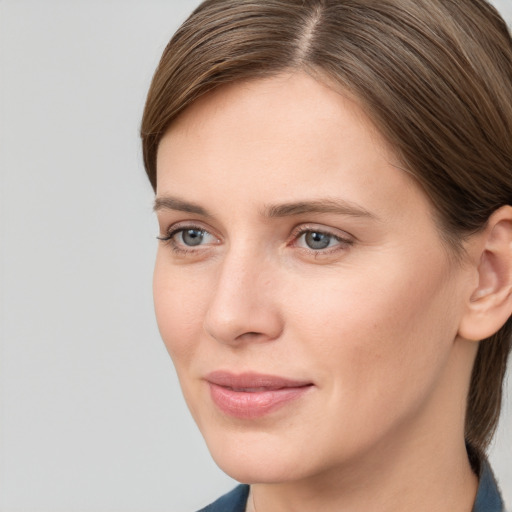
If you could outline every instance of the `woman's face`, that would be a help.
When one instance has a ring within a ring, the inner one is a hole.
[[[159,145],[156,207],[161,237],[154,274],[155,307],[161,334],[175,365],[189,407],[219,467],[241,481],[276,482],[313,477],[328,470],[348,466],[370,454],[459,427],[450,423],[452,408],[463,417],[463,408],[455,406],[461,371],[457,356],[457,333],[468,281],[464,268],[453,263],[443,245],[425,195],[403,170],[357,104],[303,73],[221,87],[193,104],[173,125]]]

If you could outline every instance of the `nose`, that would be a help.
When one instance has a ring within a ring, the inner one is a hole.
[[[283,330],[283,323],[279,309],[276,303],[276,293],[275,272],[271,270],[271,265],[262,258],[252,257],[234,253],[225,257],[222,263],[211,298],[204,322],[204,328],[207,334],[219,342],[226,344],[237,345],[247,342],[262,342],[276,340]]]

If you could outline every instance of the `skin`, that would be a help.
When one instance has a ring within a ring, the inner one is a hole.
[[[474,266],[451,258],[433,219],[433,209],[421,189],[399,166],[396,157],[355,101],[300,72],[262,80],[225,86],[193,103],[174,123],[160,143],[157,166],[157,213],[161,237],[154,274],[154,299],[159,330],[176,367],[186,401],[218,465],[236,480],[252,483],[249,509],[272,511],[471,511],[478,483],[469,466],[464,444],[464,406],[477,344],[461,337],[458,330],[467,312],[467,303],[479,280]],[[213,404],[205,377],[217,369],[238,373],[250,371],[309,381],[314,385],[302,397],[267,415],[252,420],[229,417]],[[344,206],[324,213],[305,208],[285,211],[277,205],[310,202]],[[329,244],[325,249],[309,248],[307,234],[318,231]],[[192,247],[179,229],[203,230],[201,244]]]

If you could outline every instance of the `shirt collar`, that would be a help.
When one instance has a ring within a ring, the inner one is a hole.
[[[475,502],[472,512],[505,512],[504,505],[496,480],[488,462],[485,458],[480,461],[479,481],[479,485]]]

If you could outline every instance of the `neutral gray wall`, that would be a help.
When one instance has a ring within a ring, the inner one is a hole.
[[[156,224],[151,211],[152,194],[144,176],[137,132],[146,91],[158,58],[173,31],[197,2],[188,0],[72,0],[0,0],[0,505],[1,512],[174,512],[195,510],[234,485],[214,466],[184,405],[172,367],[154,324],[151,294],[151,277],[155,246]],[[512,395],[491,456],[507,498],[512,504]],[[511,0],[495,2],[512,21]]]

